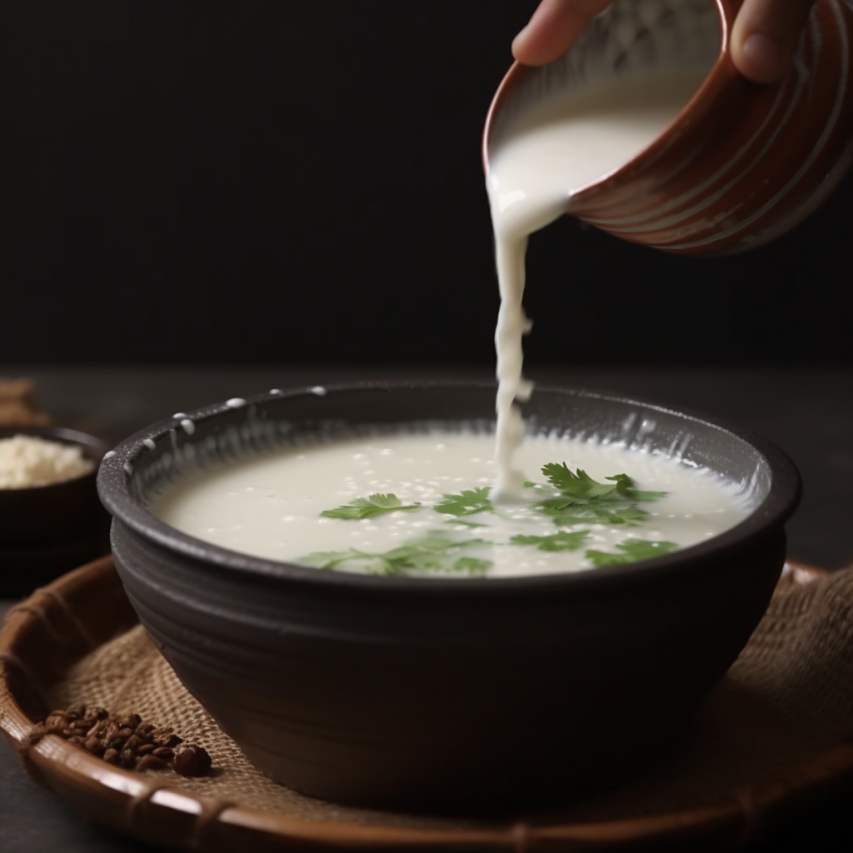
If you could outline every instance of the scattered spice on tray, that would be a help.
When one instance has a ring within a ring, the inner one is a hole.
[[[183,745],[178,752],[175,748],[183,744],[183,739],[176,734],[171,727],[159,727],[143,721],[137,713],[114,717],[104,708],[79,705],[63,710],[53,710],[40,726],[43,733],[56,734],[112,764],[135,771],[174,769],[179,775],[195,777],[209,775],[212,765],[211,758],[203,747],[196,745]]]
[[[49,440],[36,436],[20,434],[11,437],[0,439],[0,488],[10,489],[31,488],[66,481],[87,473],[94,468],[94,463],[83,456],[81,447]]]

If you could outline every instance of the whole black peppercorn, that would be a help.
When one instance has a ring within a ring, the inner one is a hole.
[[[174,762],[174,767],[177,773],[184,776],[191,777],[205,776],[210,772],[212,764],[210,756],[205,749],[199,746],[188,746],[179,753],[177,755]]]

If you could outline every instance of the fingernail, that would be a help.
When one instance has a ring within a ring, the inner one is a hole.
[[[754,70],[754,77],[761,82],[772,82],[781,78],[787,69],[790,58],[789,51],[773,37],[761,32],[754,32],[748,36],[743,46],[743,53],[750,65]]]

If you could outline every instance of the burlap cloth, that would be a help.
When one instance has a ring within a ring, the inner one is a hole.
[[[548,814],[547,821],[587,822],[654,814],[723,802],[740,792],[784,776],[853,734],[853,569],[828,575],[805,585],[780,584],[766,615],[743,653],[703,706],[688,742],[671,758],[634,783]],[[263,777],[185,689],[138,625],[80,661],[49,697],[53,707],[67,707],[78,702],[101,705],[115,712],[135,712],[158,725],[171,725],[188,741],[206,746],[217,770],[211,777],[187,780],[169,771],[151,774],[160,781],[203,797],[220,798],[245,806],[312,820],[438,828],[483,825],[479,822],[377,812],[332,805],[298,794]]]

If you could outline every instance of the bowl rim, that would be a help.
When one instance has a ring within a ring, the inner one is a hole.
[[[100,462],[109,450],[108,442],[97,436],[72,427],[56,426],[21,427],[3,426],[0,430],[0,440],[15,437],[20,435],[40,438],[57,443],[80,447],[85,458],[93,463],[92,468],[85,472],[63,480],[26,487],[0,488],[0,495],[28,495],[43,494],[45,490],[61,488],[97,476]]]
[[[381,576],[320,569],[242,553],[190,536],[163,522],[131,494],[128,484],[133,476],[133,461],[152,441],[180,428],[181,420],[203,421],[238,408],[284,399],[344,392],[379,391],[396,392],[446,389],[497,390],[494,381],[440,380],[366,381],[279,389],[200,407],[157,422],[129,436],[105,455],[98,470],[97,483],[100,500],[113,518],[113,534],[116,520],[144,539],[190,559],[202,561],[212,570],[261,576],[270,580],[311,586],[329,584],[347,589],[397,592],[404,589],[463,594],[510,594],[526,588],[563,587],[593,589],[620,579],[638,582],[684,572],[684,561],[700,561],[716,553],[723,554],[782,525],[795,512],[802,494],[802,480],[796,465],[784,451],[763,436],[692,409],[616,393],[549,384],[536,387],[536,394],[562,394],[583,400],[599,400],[654,411],[713,428],[747,444],[763,459],[771,475],[770,488],[764,500],[736,525],[707,540],[658,557],[622,565],[571,572],[488,578],[466,578]]]

